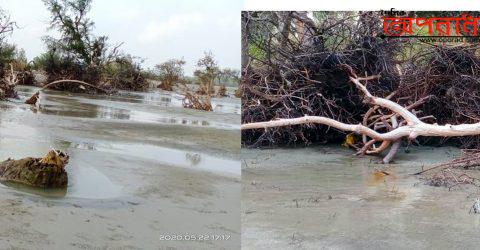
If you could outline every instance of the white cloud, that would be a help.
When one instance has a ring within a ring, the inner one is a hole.
[[[140,33],[138,38],[140,42],[154,42],[176,33],[176,34],[184,32],[189,29],[196,28],[202,25],[205,21],[205,17],[200,13],[190,13],[186,14],[178,14],[170,16],[169,19],[163,22],[154,21],[150,21],[146,26],[144,30]]]
[[[216,22],[219,27],[225,27],[240,28],[240,26],[241,20],[239,16],[234,16],[228,15],[230,16],[222,16],[217,18]]]
[[[102,0],[93,0],[92,10],[88,15],[95,23],[94,34],[99,35],[108,35],[110,44],[125,42],[121,48],[123,52],[146,59],[143,67],[147,68],[171,58],[184,58],[187,63],[185,67],[186,74],[192,74],[195,68],[196,61],[203,56],[203,51],[212,51],[221,67],[240,68],[240,11],[242,4],[242,0],[189,0],[167,1],[150,0],[134,1]],[[41,0],[0,0],[0,6],[8,11],[21,28],[14,31],[9,41],[26,50],[27,56],[30,60],[44,52],[45,47],[41,37],[45,35],[59,35],[53,30],[47,31],[50,14]]]

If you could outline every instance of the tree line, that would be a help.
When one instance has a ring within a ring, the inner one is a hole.
[[[4,84],[4,78],[15,74],[16,83],[27,84],[35,84],[34,70],[44,72],[48,82],[67,79],[87,82],[99,88],[111,90],[122,89],[140,91],[148,89],[153,83],[148,79],[160,81],[159,88],[166,90],[171,90],[178,84],[198,83],[198,94],[213,94],[214,85],[228,84],[233,85],[238,85],[239,79],[239,71],[232,69],[221,69],[214,58],[213,54],[209,52],[197,62],[197,68],[192,78],[184,75],[183,67],[186,62],[182,59],[171,59],[157,65],[152,69],[146,69],[142,68],[143,59],[121,51],[122,42],[115,44],[110,42],[108,36],[98,36],[93,34],[94,22],[87,16],[92,6],[92,0],[42,0],[50,14],[48,29],[58,31],[59,37],[45,36],[42,39],[47,49],[44,53],[35,57],[32,61],[28,61],[23,50],[12,44],[7,42],[8,35],[16,30],[17,26],[8,13],[0,7],[0,78]],[[62,82],[52,87],[60,90],[77,91],[84,91],[83,87]]]

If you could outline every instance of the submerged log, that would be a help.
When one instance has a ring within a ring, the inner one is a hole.
[[[58,150],[51,150],[44,158],[36,158],[28,157],[17,160],[11,159],[10,158],[0,163],[0,182],[10,182],[19,183],[34,187],[49,188],[65,188],[68,183],[68,177],[64,167],[68,162],[68,155]]]

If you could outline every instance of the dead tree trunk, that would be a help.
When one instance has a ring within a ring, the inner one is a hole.
[[[241,33],[242,41],[241,39],[242,45],[241,64],[242,70],[247,70],[247,66],[249,61],[249,56],[248,52],[249,46],[249,35],[250,29],[249,31],[250,21],[250,15],[248,12],[244,11],[241,15],[242,22],[241,25]]]

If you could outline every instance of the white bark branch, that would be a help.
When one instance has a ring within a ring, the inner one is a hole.
[[[480,123],[470,124],[452,125],[448,124],[444,125],[429,124],[422,122],[419,118],[402,106],[392,101],[382,98],[373,96],[364,85],[360,83],[359,78],[350,77],[350,80],[356,85],[358,89],[364,93],[366,99],[370,104],[380,106],[389,109],[402,117],[407,121],[407,125],[396,128],[391,131],[384,133],[380,133],[361,124],[348,124],[340,122],[330,118],[318,116],[306,116],[297,118],[285,119],[245,124],[241,125],[242,130],[296,125],[303,124],[323,124],[341,130],[355,132],[359,134],[366,135],[377,141],[395,141],[403,137],[407,137],[412,140],[419,136],[449,137],[456,136],[468,136],[480,134]]]
[[[387,155],[383,158],[382,162],[385,164],[391,163],[390,162],[396,154],[401,145],[401,141],[402,142],[399,138],[399,140],[395,141],[390,149],[390,150]]]
[[[414,124],[416,124],[422,122],[416,116],[405,108],[398,104],[394,102],[387,99],[373,96],[367,89],[357,78],[350,77],[350,80],[355,84],[358,89],[364,93],[366,100],[370,103],[374,105],[376,105],[389,109],[398,114],[406,120],[409,125]]]
[[[360,134],[364,134],[378,141],[393,141],[403,137],[408,137],[412,140],[418,136],[427,136],[444,137],[461,136],[480,135],[480,123],[470,124],[452,125],[448,124],[442,126],[423,123],[419,119],[419,123],[414,125],[406,125],[385,133],[379,133],[371,129],[360,124],[355,125],[343,123],[330,118],[317,116],[305,116],[300,118],[282,119],[264,122],[250,123],[241,125],[241,130],[287,126],[303,124],[313,124],[311,123],[321,124],[336,128],[345,131],[355,132]]]

